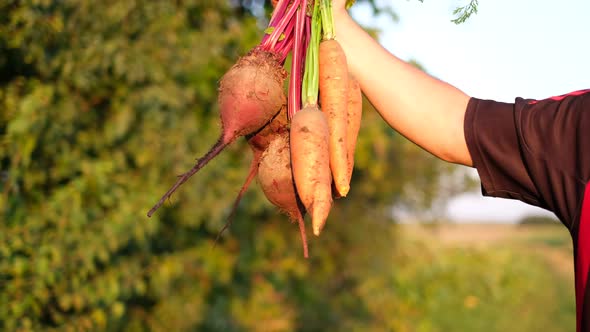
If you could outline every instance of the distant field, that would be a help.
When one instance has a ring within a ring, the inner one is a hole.
[[[410,235],[424,237],[438,242],[442,245],[450,247],[473,247],[482,248],[509,247],[526,252],[530,252],[546,259],[548,263],[564,276],[573,282],[574,273],[572,240],[566,228],[560,225],[542,225],[532,226],[497,224],[442,224],[425,226],[419,225],[404,225],[400,227]]]
[[[401,246],[405,252],[412,252],[412,258],[409,262],[412,276],[406,286],[426,289],[419,306],[420,317],[428,317],[426,326],[415,325],[407,331],[575,331],[575,312],[572,246],[569,234],[564,227],[551,225],[539,226],[528,226],[485,224],[445,224],[424,226],[414,225],[400,225],[399,231],[404,242]]]

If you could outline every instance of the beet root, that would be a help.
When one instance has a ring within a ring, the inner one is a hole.
[[[291,163],[289,137],[289,133],[284,133],[277,136],[270,144],[263,154],[259,165],[258,178],[261,187],[268,200],[289,216],[291,220],[297,221],[299,226],[303,247],[304,257],[308,259],[308,250],[306,234],[303,219],[305,209],[297,195],[291,167]]]
[[[270,122],[257,132],[246,136],[247,141],[252,151],[253,156],[246,179],[239,192],[232,206],[232,208],[225,224],[218,234],[215,243],[220,238],[222,234],[231,224],[238,206],[243,196],[247,190],[253,179],[257,174],[260,161],[263,153],[267,148],[272,140],[274,140],[279,134],[288,132],[288,123],[286,111],[286,107],[283,107],[281,110]]]
[[[256,49],[243,57],[224,75],[220,82],[218,100],[223,128],[222,142],[230,142],[238,137],[255,133],[270,121],[286,104],[286,98],[283,88],[283,83],[287,73],[280,65],[278,58],[274,54]]]
[[[289,131],[287,115],[286,106],[280,109],[280,111],[271,121],[261,129],[255,133],[246,136],[247,141],[252,149],[253,153],[259,152],[261,153],[265,151],[270,144],[276,137],[279,134],[284,133]]]
[[[203,157],[198,159],[195,165],[187,172],[179,176],[177,181],[160,199],[150,210],[147,215],[151,217],[156,210],[184,183],[237,138],[255,133],[268,123],[286,104],[286,98],[283,88],[283,82],[287,75],[280,63],[278,57],[271,53],[257,49],[254,49],[247,55],[239,59],[237,63],[224,75],[220,82],[218,98],[222,128],[222,135],[215,144]]]

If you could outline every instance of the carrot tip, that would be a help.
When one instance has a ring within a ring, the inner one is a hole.
[[[313,205],[310,209],[312,218],[312,225],[313,231],[315,236],[319,236],[327,222],[328,215],[332,205],[331,196],[328,200],[320,200],[314,201]]]
[[[350,186],[348,185],[344,186],[341,186],[340,190],[338,190],[338,193],[340,197],[346,197],[350,189]]]
[[[319,226],[314,226],[313,228],[313,232],[315,236],[319,236],[321,232],[321,227]]]

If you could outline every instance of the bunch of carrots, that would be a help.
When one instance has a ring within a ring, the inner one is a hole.
[[[242,196],[256,176],[267,199],[298,224],[303,245],[304,257],[309,257],[304,220],[305,213],[311,216],[314,235],[318,236],[323,228],[332,206],[333,198],[345,197],[349,191],[354,162],[354,154],[362,113],[362,96],[358,82],[349,74],[345,55],[335,36],[331,0],[272,0],[275,8],[261,43],[240,59],[220,80],[218,99],[222,129],[219,139],[207,153],[187,172],[179,176],[177,181],[147,213],[150,217],[178,188],[237,138],[244,136],[252,150],[253,157],[247,177],[236,199],[229,218],[230,222]],[[285,61],[290,53],[291,59],[288,98],[283,89],[284,80],[289,76],[284,68]]]

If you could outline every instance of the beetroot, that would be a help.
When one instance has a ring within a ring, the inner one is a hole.
[[[260,185],[265,195],[269,201],[289,216],[291,220],[298,222],[303,245],[304,257],[308,258],[308,250],[304,223],[303,218],[305,210],[297,194],[293,177],[291,166],[291,158],[289,140],[289,133],[284,133],[276,136],[262,155],[259,166],[258,177]]]
[[[275,140],[278,135],[289,132],[286,107],[283,107],[279,113],[266,125],[256,133],[246,136],[247,141],[253,153],[253,158],[249,168],[248,175],[234,203],[232,210],[232,215],[237,207],[241,198],[258,171],[259,164],[263,154],[273,140]]]
[[[247,135],[246,138],[254,154],[258,152],[262,153],[276,137],[277,134],[283,133],[289,131],[288,124],[286,107],[283,107],[277,115],[265,126],[254,134]]]
[[[240,201],[255,176],[257,175],[261,158],[263,153],[274,139],[281,133],[286,133],[289,131],[286,109],[284,106],[281,110],[270,122],[257,132],[246,136],[247,141],[252,150],[253,156],[246,179],[239,192],[234,202],[226,223],[218,234],[216,241],[217,241],[225,229],[226,229],[230,226]]]
[[[240,59],[224,76],[220,81],[218,101],[220,109],[223,132],[220,140],[224,143],[228,144],[238,137],[255,133],[271,120],[286,104],[286,98],[283,88],[283,82],[287,75],[274,54],[256,49]]]
[[[221,136],[212,148],[187,172],[179,176],[177,181],[148,212],[148,218],[175,192],[178,187],[184,183],[237,138],[255,133],[268,123],[286,104],[286,98],[283,88],[283,82],[287,75],[281,64],[280,59],[273,53],[256,48],[247,55],[239,59],[237,63],[224,75],[220,82],[218,98],[222,127],[222,132]]]

